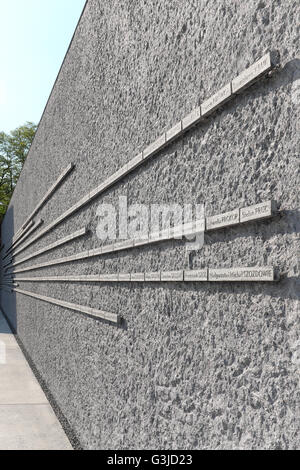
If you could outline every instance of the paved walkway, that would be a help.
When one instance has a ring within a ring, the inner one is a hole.
[[[9,327],[0,309],[0,450],[73,450],[44,393],[30,368]]]

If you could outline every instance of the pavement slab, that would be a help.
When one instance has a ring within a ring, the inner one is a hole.
[[[72,450],[72,447],[47,398],[33,373],[20,348],[3,315],[0,310],[0,450]]]

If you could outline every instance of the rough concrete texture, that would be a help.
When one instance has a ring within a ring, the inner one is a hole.
[[[97,207],[104,202],[117,203],[119,196],[127,195],[130,203],[205,203],[208,216],[271,199],[279,200],[282,217],[212,232],[205,237],[205,246],[188,257],[183,241],[174,241],[29,273],[35,275],[95,274],[104,272],[215,267],[276,265],[285,276],[278,284],[244,283],[188,284],[106,284],[20,283],[21,288],[49,296],[118,313],[125,318],[125,326],[119,327],[19,295],[2,292],[2,304],[41,376],[85,449],[147,448],[254,449],[293,449],[299,447],[300,352],[299,288],[299,174],[298,170],[300,81],[299,30],[299,4],[293,0],[272,0],[243,2],[212,0],[164,0],[153,2],[121,0],[89,0],[49,101],[2,227],[2,239],[7,243],[59,174],[73,160],[77,168],[40,212],[38,216],[50,223],[195,107],[269,50],[279,49],[282,68],[270,78],[261,81],[238,96],[219,112],[200,125],[26,250],[26,255],[88,224],[92,234],[38,258],[37,263],[101,245],[96,235]]]

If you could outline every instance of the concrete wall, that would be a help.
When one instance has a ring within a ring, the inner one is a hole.
[[[36,259],[37,263],[99,246],[96,211],[101,201],[117,203],[119,196],[127,195],[130,203],[205,203],[207,215],[213,215],[273,198],[279,202],[283,217],[212,232],[206,235],[204,248],[187,255],[185,242],[176,241],[31,272],[28,276],[95,274],[103,272],[180,269],[184,268],[276,265],[285,276],[279,283],[124,284],[20,283],[21,288],[52,297],[119,313],[126,320],[122,328],[17,294],[2,293],[2,307],[16,327],[21,340],[84,449],[149,448],[268,448],[296,448],[299,444],[299,351],[300,347],[298,262],[299,236],[299,181],[297,148],[299,144],[299,89],[300,69],[297,2],[274,0],[240,2],[213,0],[167,0],[151,2],[120,0],[89,0],[52,93],[2,227],[3,242],[9,243],[13,227],[17,230],[63,169],[73,160],[77,168],[38,214],[48,224],[133,157],[196,106],[269,50],[279,49],[282,68],[270,78],[257,83],[224,107],[223,111],[198,126],[99,198],[27,249],[26,255],[88,224],[92,234]]]

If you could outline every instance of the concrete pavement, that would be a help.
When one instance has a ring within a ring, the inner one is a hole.
[[[29,366],[0,309],[0,450],[72,450],[72,447],[61,426],[38,382]]]

